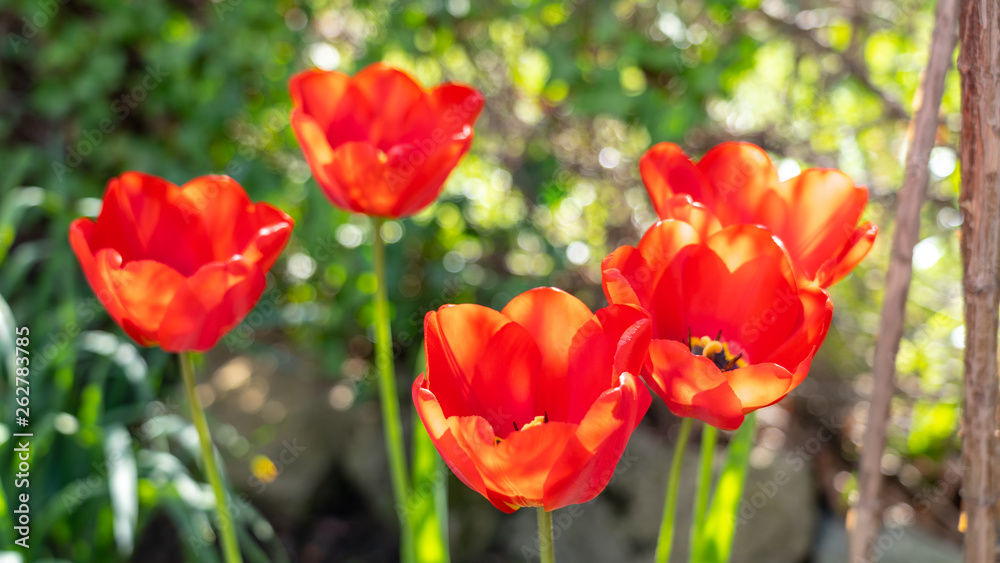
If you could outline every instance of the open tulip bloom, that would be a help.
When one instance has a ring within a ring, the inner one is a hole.
[[[236,563],[241,560],[235,531],[202,406],[195,389],[191,351],[208,351],[252,310],[265,288],[265,276],[288,242],[293,225],[292,219],[280,210],[265,203],[253,203],[239,184],[227,176],[202,176],[179,187],[159,177],[129,171],[109,182],[97,222],[85,217],[71,223],[68,239],[92,288],[113,319],[138,343],[180,353],[182,375],[201,447],[202,461],[215,495],[219,519],[219,534],[226,563]]]
[[[786,181],[779,182],[776,170],[765,152],[757,146],[748,143],[728,142],[714,147],[695,165],[676,144],[666,143],[655,144],[640,160],[640,172],[655,209],[661,219],[678,219],[692,222],[704,235],[735,224],[757,224],[767,227],[782,241],[800,277],[826,288],[843,278],[869,253],[877,234],[877,228],[869,222],[858,224],[868,198],[867,189],[857,186],[841,171],[830,169],[809,169]]]
[[[650,396],[637,377],[649,343],[650,323],[644,310],[628,305],[612,305],[595,313],[575,297],[554,288],[537,288],[516,297],[500,312],[474,304],[448,305],[425,315],[427,371],[414,382],[412,392],[417,411],[445,462],[464,483],[487,498],[496,508],[509,513],[520,507],[537,507],[544,512],[593,499],[609,482],[631,434],[650,404]]]
[[[267,203],[253,203],[239,184],[227,176],[202,176],[180,187],[160,178],[137,172],[127,172],[109,182],[97,222],[85,217],[76,220],[71,224],[69,237],[73,249],[94,292],[116,322],[138,343],[174,352],[209,350],[251,311],[265,288],[265,276],[287,243],[294,223],[288,215]]]
[[[603,260],[602,282],[608,302],[641,306],[652,316],[652,339],[642,373],[645,381],[676,415],[683,417],[671,466],[656,557],[657,563],[666,563],[670,557],[681,464],[693,417],[705,422],[698,485],[692,525],[692,560],[726,560],[728,545],[706,547],[705,538],[709,524],[705,517],[717,428],[738,429],[751,412],[779,401],[805,378],[813,356],[824,339],[831,321],[833,305],[825,291],[798,276],[785,249],[769,230],[755,225],[737,225],[709,230],[703,208],[691,208],[686,221],[664,220],[652,226],[636,247],[622,246]],[[742,430],[738,439],[749,443],[753,436]],[[725,535],[731,542],[732,534],[717,529],[712,533]]]
[[[799,285],[787,254],[767,229],[752,225],[733,225],[703,238],[690,224],[669,219],[653,225],[636,247],[623,246],[604,259],[602,282],[609,302],[642,305],[652,316],[653,332],[644,374],[647,383],[677,416],[693,417],[725,430],[739,428],[745,414],[779,401],[806,377],[812,358],[825,337],[831,321],[833,306],[826,292],[812,284]]]
[[[372,216],[398,218],[417,213],[436,199],[450,173],[470,147],[473,137],[472,126],[483,107],[484,99],[478,91],[462,84],[446,83],[427,91],[404,72],[381,64],[373,64],[352,77],[336,71],[310,70],[294,76],[289,85],[294,106],[291,123],[316,180],[328,198],[339,208]]]

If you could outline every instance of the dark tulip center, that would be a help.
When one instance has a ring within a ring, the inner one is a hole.
[[[733,354],[728,344],[722,340],[721,330],[714,339],[708,336],[692,339],[689,331],[688,340],[687,344],[692,354],[706,357],[710,360],[723,372],[733,370],[747,365],[746,360],[742,359],[743,353]]]

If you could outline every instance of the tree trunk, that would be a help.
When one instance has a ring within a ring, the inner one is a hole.
[[[993,563],[996,559],[996,509],[998,488],[997,455],[998,356],[998,308],[1000,304],[1000,176],[1000,4],[995,0],[962,0],[960,14],[961,53],[958,61],[962,88],[961,194],[960,202],[964,217],[962,228],[962,251],[964,267],[965,311],[966,333],[963,426],[963,462],[965,471],[962,489],[962,505],[967,524],[964,545],[964,556],[967,563]]]

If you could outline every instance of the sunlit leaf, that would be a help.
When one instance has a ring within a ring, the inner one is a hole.
[[[450,560],[448,540],[447,513],[447,471],[423,424],[414,410],[412,414],[413,418],[413,458],[411,498],[408,507],[413,534],[416,555],[418,563],[446,563]],[[422,345],[417,364],[421,373],[424,368],[424,355]]]
[[[736,517],[743,491],[753,441],[755,422],[755,413],[747,415],[743,424],[736,432],[729,443],[723,468],[719,477],[701,536],[702,543],[693,546],[691,561],[699,563],[728,563],[731,552],[732,544],[737,522]]]

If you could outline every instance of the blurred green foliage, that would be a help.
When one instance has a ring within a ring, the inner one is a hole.
[[[34,543],[52,558],[74,561],[128,560],[148,523],[165,514],[182,537],[201,537],[210,528],[184,410],[149,401],[176,396],[176,363],[161,351],[136,349],[93,299],[66,240],[70,220],[97,212],[106,181],[128,169],[155,173],[178,184],[205,173],[228,173],[256,199],[275,203],[296,218],[295,234],[256,312],[219,345],[229,354],[281,342],[322,365],[330,379],[361,379],[371,357],[368,335],[374,280],[369,271],[370,221],[333,209],[316,188],[288,124],[287,79],[311,65],[351,72],[380,59],[412,71],[425,85],[452,79],[473,84],[488,97],[472,151],[453,174],[440,201],[411,220],[387,223],[394,330],[405,375],[412,372],[426,311],[450,302],[475,302],[498,307],[524,289],[548,283],[567,289],[595,308],[604,302],[598,283],[600,258],[620,244],[633,242],[655,218],[637,172],[637,160],[655,141],[674,140],[695,156],[724,139],[749,139],[770,151],[783,177],[809,166],[839,167],[872,190],[868,217],[883,228],[874,252],[854,274],[834,288],[835,325],[799,396],[810,397],[832,376],[859,406],[844,442],[844,458],[853,460],[861,437],[896,190],[902,179],[908,111],[917,86],[934,17],[927,0],[839,4],[805,0],[617,0],[609,3],[560,0],[372,2],[215,0],[211,2],[6,0],[0,7],[0,290],[13,316],[0,323],[31,326],[33,353],[48,356],[33,369]],[[959,122],[958,76],[951,74],[946,90],[923,225],[899,369],[887,468],[907,487],[917,490],[955,450],[961,379],[956,137]],[[11,494],[13,395],[11,374],[2,383],[0,483]],[[248,464],[265,437],[248,443],[233,428],[214,428],[227,464]],[[281,551],[266,523],[252,528],[262,561]],[[110,458],[132,459],[124,472],[100,472]],[[82,481],[90,492],[79,504],[66,503]],[[10,526],[0,521],[0,541],[9,546]],[[205,556],[184,543],[192,560]]]

